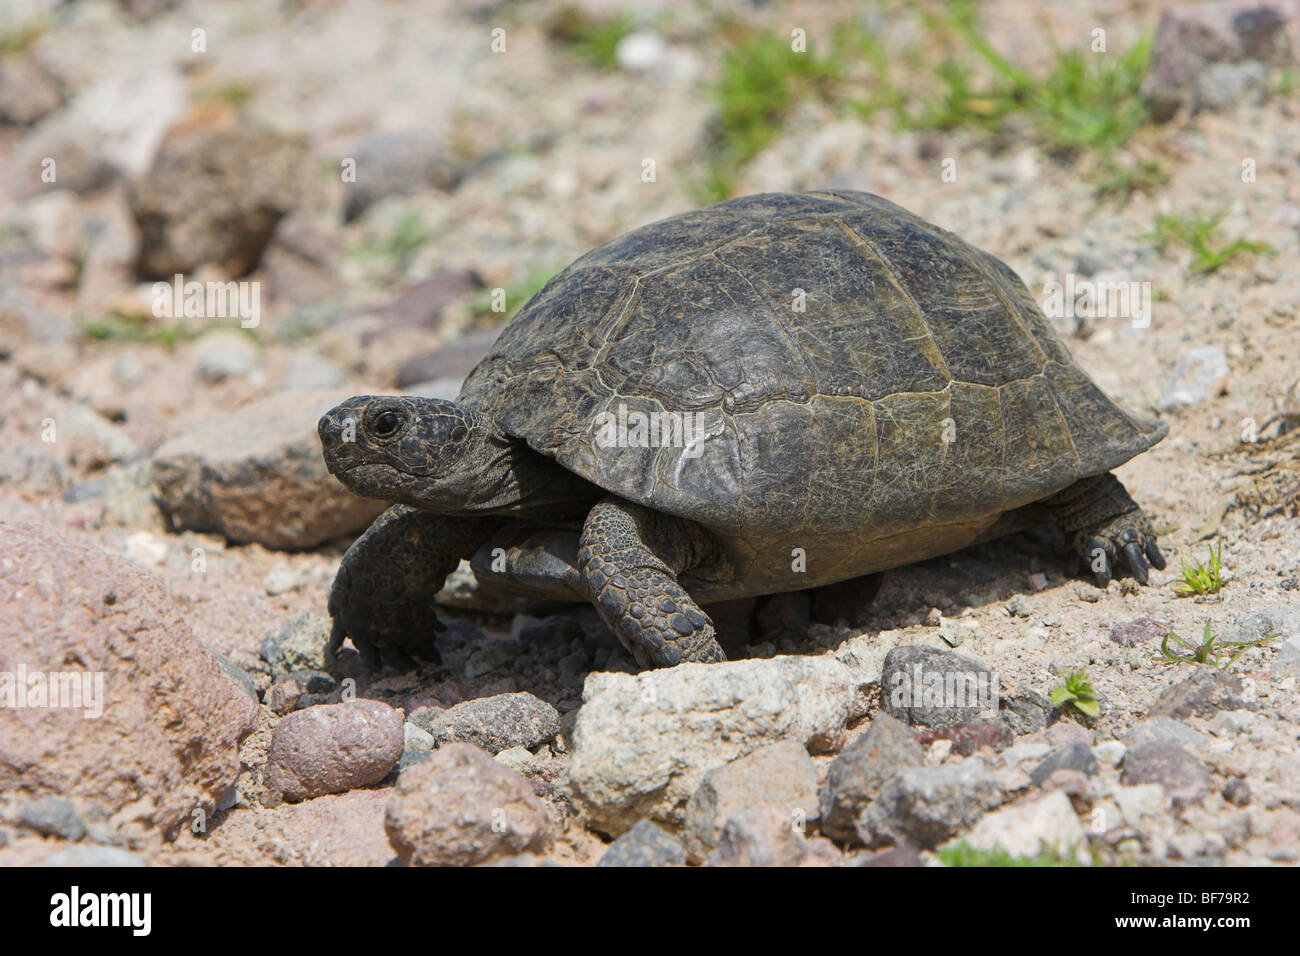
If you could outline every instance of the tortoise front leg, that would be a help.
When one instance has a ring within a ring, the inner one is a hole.
[[[606,498],[593,507],[586,520],[579,543],[578,570],[602,619],[641,667],[672,666],[684,661],[716,662],[725,660],[711,621],[679,583],[676,575],[701,563],[713,549],[706,532],[691,523],[615,498]]]
[[[1163,569],[1167,566],[1149,519],[1113,474],[1106,473],[1081,480],[1043,502],[1050,508],[1063,532],[1070,536],[1073,549],[1091,569],[1099,586],[1104,588],[1110,581],[1121,555],[1134,577],[1142,584],[1148,584],[1149,568]]]
[[[396,504],[379,516],[345,553],[329,596],[328,609],[333,621],[329,650],[331,658],[348,636],[371,667],[379,662],[380,651],[397,663],[409,663],[412,656],[438,661],[433,641],[442,626],[435,612],[434,598],[461,558],[470,556],[500,522],[492,519],[439,515]]]

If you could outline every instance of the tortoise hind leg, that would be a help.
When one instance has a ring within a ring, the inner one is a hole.
[[[679,583],[676,575],[700,563],[712,547],[704,531],[687,522],[616,498],[606,498],[593,507],[585,522],[579,544],[578,569],[599,614],[641,668],[670,666],[687,661],[715,662],[725,660],[711,621]]]
[[[1121,553],[1131,573],[1142,584],[1147,585],[1150,567],[1165,568],[1166,562],[1158,547],[1157,539],[1149,519],[1113,474],[1108,473],[1080,480],[1044,502],[1051,510],[1062,530],[1070,539],[1073,550],[1090,566],[1100,587],[1105,587],[1111,579],[1118,558]]]

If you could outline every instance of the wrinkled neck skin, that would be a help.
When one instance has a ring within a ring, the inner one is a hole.
[[[471,442],[445,472],[405,489],[399,501],[431,512],[460,515],[502,515],[559,519],[585,513],[603,493],[600,489],[528,447],[527,443],[506,434],[493,422],[481,415],[465,410],[472,421]]]

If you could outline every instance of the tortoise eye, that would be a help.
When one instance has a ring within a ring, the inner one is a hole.
[[[401,424],[401,420],[397,413],[390,411],[385,411],[378,416],[375,420],[374,427],[374,432],[377,437],[384,438],[390,437],[397,432]]]
[[[455,441],[462,441],[468,434],[468,429],[463,425],[458,425],[451,431],[450,438]]]

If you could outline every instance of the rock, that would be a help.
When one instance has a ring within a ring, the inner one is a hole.
[[[996,750],[1004,749],[1014,743],[1014,736],[1007,723],[998,720],[976,719],[945,727],[936,728],[917,732],[916,737],[920,745],[927,746],[938,740],[946,740],[952,743],[951,752],[961,756],[968,756],[985,747]]]
[[[81,840],[86,834],[86,825],[76,807],[70,800],[58,797],[45,797],[22,806],[18,821],[20,825],[43,835],[54,836],[70,841]]]
[[[121,428],[90,408],[79,404],[69,406],[57,424],[62,427],[62,437],[69,443],[69,459],[76,466],[90,468],[100,467],[132,457],[136,452],[136,446]]]
[[[855,854],[844,862],[844,866],[863,867],[918,867],[923,866],[924,862],[915,850],[907,846],[900,846],[873,852],[866,851]]]
[[[436,748],[436,742],[432,735],[408,721],[404,725],[404,736],[403,751],[398,766],[399,772],[425,760]]]
[[[1123,760],[1127,749],[1124,743],[1113,740],[1100,743],[1092,748],[1092,753],[1099,764],[1111,768],[1118,768]]]
[[[1205,743],[1204,736],[1192,728],[1167,716],[1156,716],[1139,722],[1123,735],[1123,741],[1129,748],[1148,743],[1165,743],[1185,747],[1197,748]]]
[[[880,685],[882,708],[891,715],[909,724],[929,726],[948,726],[996,712],[998,683],[990,668],[970,658],[950,652],[912,645],[892,649],[885,659]]]
[[[686,862],[686,853],[682,842],[648,820],[642,820],[612,843],[602,856],[596,865],[600,867],[642,867],[683,866]]]
[[[844,664],[829,658],[780,657],[713,664],[689,664],[637,674],[591,673],[587,679],[573,737],[569,772],[575,797],[596,828],[619,835],[646,816],[675,827],[681,826],[685,804],[708,771],[776,741],[794,741],[817,753],[841,747],[846,722],[865,713],[868,682]]]
[[[662,36],[652,30],[639,30],[628,33],[619,39],[614,52],[615,61],[622,70],[637,73],[645,73],[654,71],[662,65],[667,49],[667,45]]]
[[[792,825],[789,816],[772,807],[756,807],[743,810],[729,817],[719,833],[716,847],[708,856],[707,865],[711,867],[838,865],[842,860],[839,853],[829,841],[823,838],[806,839],[800,829]]]
[[[304,143],[235,114],[233,110],[217,108],[197,112],[168,130],[148,173],[133,180],[127,195],[141,235],[138,270],[144,278],[171,279],[206,264],[216,265],[229,277],[241,276],[255,268],[280,219],[303,201],[303,170],[309,161]]]
[[[1169,631],[1169,625],[1154,620],[1144,616],[1131,619],[1114,625],[1109,632],[1109,639],[1114,643],[1123,647],[1133,647],[1158,638],[1163,638]]]
[[[302,588],[307,582],[307,576],[303,571],[285,567],[277,567],[268,572],[263,581],[264,590],[268,596],[276,596]]]
[[[1282,66],[1296,64],[1300,49],[1300,5],[1293,0],[1210,0],[1206,2],[1179,5],[1162,11],[1142,92],[1151,102],[1159,118],[1166,119],[1188,102],[1199,78],[1207,73],[1214,64],[1254,60]]]
[[[1096,774],[1098,769],[1097,761],[1090,747],[1084,743],[1073,743],[1054,751],[1030,773],[1030,779],[1034,786],[1041,787],[1048,777],[1057,770],[1076,770],[1088,775]]]
[[[8,56],[0,62],[0,123],[26,127],[62,106],[63,99],[57,83],[40,65],[36,58],[29,54]]]
[[[127,850],[111,847],[87,845],[70,847],[53,853],[41,859],[36,865],[43,867],[78,868],[85,867],[110,867],[114,868],[129,867],[143,867],[147,865],[141,857]]]
[[[219,651],[209,645],[206,645],[209,652],[217,662],[224,673],[242,689],[256,703],[260,700],[252,678],[248,673]]]
[[[383,779],[396,765],[403,752],[404,735],[402,715],[387,705],[373,700],[356,700],[344,703],[315,706],[289,714],[275,726],[263,780],[269,788],[280,791],[288,800],[299,800],[371,785]]]
[[[1216,63],[1197,76],[1194,83],[1192,102],[1195,111],[1230,111],[1239,108],[1253,98],[1257,101],[1266,90],[1270,72],[1267,64],[1252,60],[1239,63]]]
[[[470,743],[492,754],[514,747],[533,748],[554,738],[560,728],[560,715],[553,706],[529,693],[520,692],[473,699],[455,705],[445,710],[427,708],[412,714],[412,722],[431,735],[438,746],[454,742]]]
[[[344,397],[338,394],[316,393],[286,403],[282,396],[274,396],[210,418],[160,447],[152,460],[152,475],[160,502],[175,528],[218,533],[237,543],[257,542],[271,548],[298,549],[312,547],[332,538],[364,530],[386,505],[355,496],[326,471],[316,431],[318,417]]]
[[[1059,710],[1051,704],[1050,699],[1044,695],[1031,689],[1023,689],[1010,694],[999,701],[999,714],[1013,734],[1020,735],[1029,734],[1045,728],[1059,717]]]
[[[497,762],[523,776],[528,776],[537,772],[542,759],[521,745],[505,749],[493,755]]]
[[[1207,717],[1218,711],[1248,709],[1256,705],[1243,699],[1244,688],[1240,679],[1217,668],[1197,665],[1182,681],[1165,688],[1149,711],[1151,715],[1181,719],[1192,716]]]
[[[384,826],[399,857],[406,865],[476,865],[501,857],[529,853],[544,854],[550,843],[550,823],[546,809],[525,779],[493,761],[485,752],[467,744],[448,744],[400,775],[387,810]]]
[[[1208,793],[1210,781],[1208,772],[1196,758],[1179,746],[1165,743],[1148,743],[1130,747],[1126,755],[1121,779],[1123,783],[1130,786],[1152,783],[1160,784],[1177,805],[1196,801]]]
[[[407,195],[427,189],[451,190],[459,179],[459,172],[442,151],[437,141],[421,130],[374,131],[358,142],[349,157],[355,161],[356,180],[345,184],[347,189],[344,207],[345,222],[356,220],[374,201],[390,196]]]
[[[48,796],[91,800],[126,818],[171,834],[198,808],[210,814],[239,771],[239,742],[253,729],[257,707],[188,628],[159,579],[125,559],[58,535],[46,526],[0,523],[0,592],[6,595],[6,613],[0,616],[0,660],[8,662],[0,682],[0,792],[20,790],[32,800]],[[70,706],[49,706],[52,685]],[[72,691],[90,691],[78,702]]]
[[[1072,857],[1081,864],[1088,863],[1087,838],[1068,797],[1064,792],[1055,791],[1042,797],[1023,801],[995,810],[981,818],[971,831],[961,838],[973,849],[984,851],[1001,850],[1016,857],[1032,859],[1048,851],[1066,859]]]
[[[462,381],[487,354],[499,334],[499,328],[491,328],[477,332],[473,332],[451,341],[432,351],[418,355],[406,361],[398,370],[396,384],[404,390],[421,383],[437,380]],[[413,303],[400,307],[401,299],[388,308],[429,313],[429,322],[437,318],[445,307],[457,298],[472,294],[473,288],[467,277],[463,287],[446,283],[444,293],[436,297],[436,301],[426,302],[420,307]]]
[[[1223,786],[1222,795],[1225,801],[1235,806],[1241,807],[1249,805],[1252,796],[1250,786],[1243,778],[1232,778]]]
[[[258,347],[249,336],[238,330],[230,328],[218,328],[199,337],[194,344],[192,354],[195,360],[197,374],[202,381],[213,384],[232,379],[252,380],[259,374],[261,361]]]
[[[273,674],[282,675],[297,670],[328,671],[328,645],[332,625],[329,618],[309,612],[304,612],[292,618],[263,640],[259,654],[270,666]]]
[[[269,295],[278,306],[300,307],[341,297],[346,287],[340,275],[338,235],[330,224],[307,212],[295,211],[287,214],[278,224],[261,258]],[[318,382],[314,387],[330,387],[339,382]]]
[[[732,817],[749,809],[769,809],[788,826],[802,827],[819,816],[817,781],[817,769],[801,744],[785,741],[764,747],[707,773],[689,800],[685,809],[683,833],[688,852],[694,859],[701,860],[716,846],[724,825]]]
[[[1000,804],[1005,799],[1002,791],[979,758],[968,758],[961,763],[903,770],[888,781],[878,796],[858,819],[857,836],[869,847],[877,847],[887,843],[908,844],[921,849],[933,849],[973,823],[982,813]]]
[[[1225,353],[1219,346],[1208,346],[1193,349],[1186,353],[1176,368],[1157,407],[1161,411],[1168,411],[1180,407],[1195,405],[1221,392],[1226,386],[1229,370]]]
[[[1138,827],[1142,818],[1148,816],[1162,816],[1167,813],[1170,805],[1170,798],[1161,785],[1154,783],[1134,786],[1121,786],[1114,789],[1112,796],[1124,824],[1131,827]]]
[[[821,797],[820,810],[822,831],[831,838],[842,841],[857,840],[856,822],[859,815],[892,776],[903,769],[924,766],[924,754],[913,733],[900,721],[882,712],[875,717],[865,732],[854,740],[829,766]]]
[[[1217,713],[1209,725],[1208,729],[1210,733],[1218,737],[1231,738],[1249,729],[1254,721],[1255,716],[1250,710],[1227,710]]]
[[[279,387],[284,390],[300,390],[309,391],[338,388],[345,382],[345,375],[338,366],[319,355],[309,351],[294,351]]]

